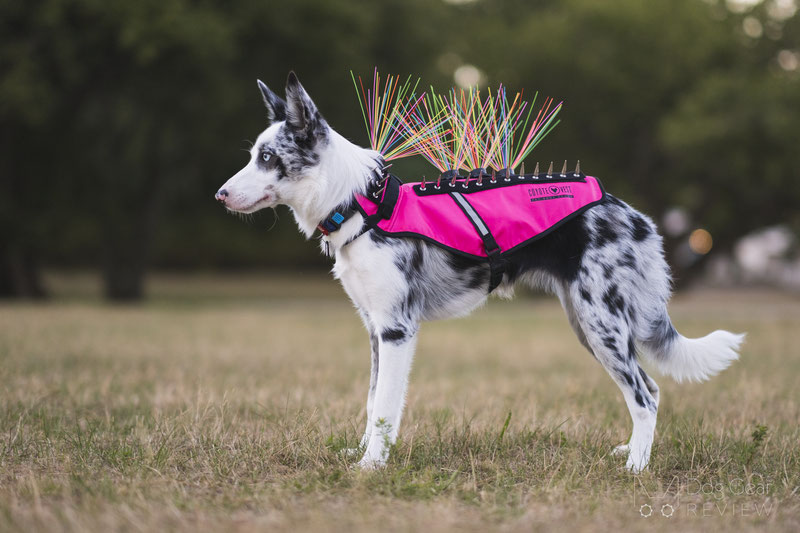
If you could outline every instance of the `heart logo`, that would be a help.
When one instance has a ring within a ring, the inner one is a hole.
[[[552,194],[556,194],[558,191],[558,187],[554,186],[551,186],[550,189],[550,191]]]

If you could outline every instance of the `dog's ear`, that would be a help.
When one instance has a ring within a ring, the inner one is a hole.
[[[270,90],[261,80],[257,80],[257,83],[263,98],[266,109],[267,107],[268,116],[270,123],[286,120],[286,102]]]
[[[314,134],[320,131],[323,120],[316,106],[300,83],[295,73],[291,71],[288,76],[286,87],[287,111],[287,124],[297,132],[303,134],[307,138],[314,136]]]

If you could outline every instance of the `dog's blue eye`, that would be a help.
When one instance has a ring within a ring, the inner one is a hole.
[[[266,152],[262,152],[261,157],[264,162],[269,162],[269,161],[271,158],[271,154],[270,154]]]

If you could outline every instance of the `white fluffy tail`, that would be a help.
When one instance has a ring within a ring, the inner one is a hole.
[[[653,354],[652,360],[660,372],[672,376],[677,382],[690,381],[698,382],[704,381],[724,370],[739,357],[738,351],[745,338],[745,334],[736,334],[722,330],[717,330],[701,338],[691,339],[676,333],[657,353]]]

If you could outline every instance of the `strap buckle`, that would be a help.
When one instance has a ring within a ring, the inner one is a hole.
[[[320,223],[317,227],[323,235],[328,236],[332,232],[338,230],[346,219],[346,217],[341,213],[337,211],[327,219]]]

